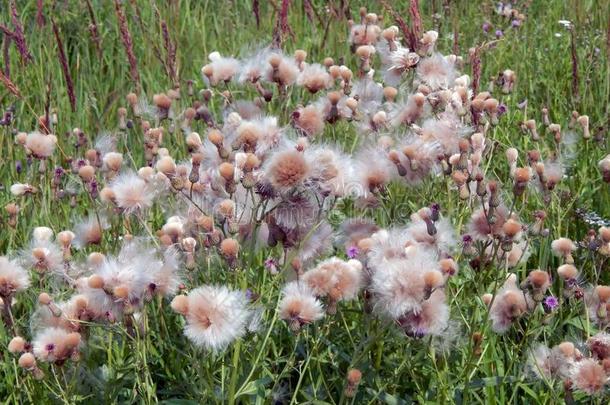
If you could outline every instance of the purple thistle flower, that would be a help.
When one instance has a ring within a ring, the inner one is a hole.
[[[347,257],[351,259],[353,259],[357,257],[359,253],[359,249],[355,246],[350,246],[346,251]]]
[[[498,109],[498,116],[502,116],[504,114],[508,111],[508,109],[506,105],[502,103],[503,104],[499,104]]]
[[[544,307],[549,311],[551,311],[555,309],[559,306],[559,303],[558,299],[554,296],[546,296],[543,302]]]
[[[482,29],[484,33],[488,33],[489,32],[491,28],[491,24],[488,22],[484,22],[482,25]]]
[[[504,36],[503,32],[501,31],[503,30],[496,30],[495,33],[496,38],[498,39]]]
[[[427,331],[423,328],[420,327],[416,328],[414,332],[414,336],[417,338],[423,338],[425,335],[426,337]]]
[[[22,165],[21,160],[17,160],[15,163],[15,167],[16,171],[18,174],[22,172]]]

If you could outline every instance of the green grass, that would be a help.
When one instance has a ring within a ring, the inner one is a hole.
[[[179,404],[220,402],[239,403],[270,403],[277,398],[294,403],[523,403],[555,404],[564,400],[563,387],[531,378],[523,366],[536,341],[552,346],[566,340],[581,343],[597,330],[585,320],[582,305],[564,306],[544,323],[540,311],[521,321],[505,335],[495,335],[485,322],[487,310],[478,297],[491,290],[500,268],[478,273],[460,256],[460,275],[446,288],[457,332],[449,347],[407,338],[391,325],[365,315],[359,301],[342,306],[338,313],[295,336],[275,312],[283,280],[264,271],[263,261],[277,250],[243,251],[241,271],[227,272],[225,263],[214,256],[200,263],[191,287],[204,283],[224,283],[256,291],[265,307],[262,331],[247,336],[217,355],[194,348],[182,334],[183,320],[169,309],[168,302],[154,301],[145,306],[146,333],[132,338],[121,325],[92,325],[80,362],[45,368],[46,378],[38,382],[17,366],[17,357],[3,350],[0,365],[0,397],[7,403],[154,403]],[[549,235],[533,241],[531,258],[515,270],[521,281],[530,269],[555,269],[560,263],[550,252],[550,241],[562,236],[582,241],[590,227],[575,215],[575,207],[593,211],[610,220],[610,189],[602,180],[596,163],[609,152],[610,75],[607,42],[610,4],[607,0],[531,1],[522,27],[514,31],[494,13],[494,2],[447,2],[434,0],[420,3],[425,29],[439,30],[439,52],[452,53],[454,27],[459,31],[459,52],[467,60],[468,49],[494,39],[480,29],[484,20],[502,28],[506,36],[483,54],[481,87],[505,68],[515,70],[518,82],[512,95],[497,95],[509,110],[487,136],[494,149],[493,158],[484,163],[489,175],[506,182],[508,171],[503,154],[509,146],[520,150],[520,165],[526,165],[526,151],[536,147],[546,155],[555,149],[552,138],[542,129],[543,140],[536,146],[518,125],[529,117],[541,121],[540,108],[547,106],[551,119],[566,129],[572,109],[589,116],[594,134],[601,127],[602,142],[580,142],[568,177],[559,185],[547,205],[533,191],[515,206],[523,220],[532,222],[534,209],[547,210]],[[0,207],[16,200],[7,189],[16,182],[31,183],[40,189],[40,193],[18,201],[21,207],[17,228],[9,228],[3,212],[0,236],[0,253],[12,256],[27,245],[33,227],[46,225],[57,231],[68,229],[80,218],[100,209],[101,203],[92,203],[85,193],[78,195],[75,208],[67,200],[52,201],[51,176],[39,176],[35,162],[29,167],[23,148],[14,144],[14,132],[35,130],[37,117],[44,113],[48,85],[51,89],[49,103],[58,118],[55,130],[60,146],[47,166],[66,166],[68,157],[82,157],[83,151],[75,149],[72,128],[80,128],[87,134],[88,148],[99,134],[117,131],[117,108],[126,106],[125,95],[134,89],[112,1],[93,1],[103,52],[98,56],[88,33],[89,20],[84,1],[45,1],[46,26],[36,26],[36,1],[24,0],[17,3],[33,62],[24,65],[14,45],[9,46],[11,79],[24,95],[19,100],[0,85],[0,107],[15,106],[15,122],[0,131]],[[211,51],[242,57],[269,44],[277,13],[271,2],[261,2],[261,24],[257,28],[250,1],[133,1],[125,4],[141,79],[142,97],[149,97],[174,85],[152,48],[164,49],[159,16],[167,22],[171,39],[176,43],[180,85],[194,79],[198,90],[203,87],[200,71]],[[332,224],[350,215],[371,215],[381,227],[406,223],[413,211],[437,201],[458,228],[466,223],[473,209],[448,190],[450,178],[438,177],[415,189],[393,183],[381,208],[360,212],[346,202],[332,211]],[[333,19],[325,10],[326,2],[313,2],[320,19],[308,20],[300,0],[294,0],[288,18],[294,36],[285,42],[285,52],[306,49],[309,61],[343,57],[353,69],[357,64],[347,42],[347,22]],[[30,337],[28,325],[39,292],[50,290],[33,279],[33,288],[17,295],[13,311],[20,333]],[[73,78],[77,107],[72,113],[49,19],[53,18],[59,28]],[[267,109],[285,125],[296,106],[315,99],[296,88],[283,105],[273,101]],[[144,164],[142,133],[138,126],[121,138],[118,151],[128,151],[136,168]],[[342,122],[335,127],[328,125],[321,139],[335,141],[348,151],[360,140],[352,127]],[[580,98],[573,98],[569,32],[557,22],[563,19],[573,21],[576,32]],[[80,260],[93,250],[117,252],[122,223],[116,217],[101,246],[74,254]],[[352,366],[361,369],[364,377],[354,401],[343,397],[346,371]],[[189,156],[179,130],[164,143],[176,159]],[[575,255],[585,281],[592,281],[594,268],[585,251]],[[146,221],[151,230],[160,229],[168,213],[157,205]],[[474,356],[470,336],[475,332],[483,332],[482,355]],[[376,1],[349,4],[354,17],[362,4],[371,11],[384,13]],[[0,3],[0,23],[12,29],[7,0]],[[575,394],[576,401],[608,403],[608,390],[604,397],[589,398]],[[11,333],[1,328],[0,346],[7,347]],[[254,92],[233,88],[236,97],[253,98]],[[607,260],[599,284],[610,284]],[[52,291],[57,299],[70,297],[71,290]],[[134,220],[132,234],[145,233],[143,225]],[[220,118],[221,103],[217,97],[213,103],[215,116]],[[395,6],[406,19],[409,4]],[[193,130],[205,134],[205,127],[198,121]],[[327,19],[331,18],[326,40],[322,41]],[[23,163],[21,174],[16,171],[15,161]],[[516,106],[526,99],[527,107],[521,110]],[[182,108],[193,100],[182,97]],[[558,280],[551,290],[560,292]],[[77,175],[69,175],[79,187]]]

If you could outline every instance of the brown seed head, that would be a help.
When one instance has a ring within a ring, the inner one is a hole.
[[[52,299],[50,295],[44,292],[39,294],[38,301],[40,305],[48,305],[51,303]]]
[[[522,229],[522,225],[517,221],[513,219],[509,219],[503,224],[502,228],[504,232],[508,237],[512,238],[518,234],[521,230]]]
[[[574,265],[570,264],[566,264],[559,266],[557,270],[558,275],[565,280],[575,279],[576,278],[578,274],[578,270],[577,269]]]
[[[208,140],[213,144],[217,146],[222,146],[224,140],[224,136],[223,135],[220,131],[216,129],[212,129],[208,134]]]
[[[610,300],[610,286],[599,285],[595,287],[595,292],[597,296],[601,302],[606,303]]]
[[[535,270],[531,272],[530,272],[528,276],[528,278],[530,282],[533,287],[538,289],[542,288],[549,283],[549,275],[545,271],[539,270]]]
[[[126,97],[127,101],[129,104],[132,107],[138,103],[138,98],[136,94],[134,93],[128,93]]]
[[[220,164],[219,168],[219,172],[222,177],[227,181],[232,181],[234,177],[234,168],[233,164],[226,162],[224,162]]]
[[[67,335],[65,341],[66,346],[74,348],[75,347],[79,345],[81,341],[81,336],[80,334],[76,332],[72,332]]]
[[[100,289],[104,287],[104,281],[103,279],[100,275],[94,274],[88,278],[88,286],[91,288],[96,289]]]
[[[304,62],[307,56],[307,52],[303,50],[299,49],[300,50],[296,50],[294,56],[295,60],[299,63]]]
[[[186,315],[188,312],[188,297],[184,295],[177,295],[172,301],[170,305],[173,310],[178,313],[182,315]]]
[[[444,281],[442,273],[438,271],[429,271],[424,274],[424,283],[426,287],[432,289],[437,288],[443,285]]]
[[[515,171],[514,177],[516,182],[519,183],[525,183],[529,181],[531,177],[531,176],[529,168],[523,167],[525,168],[517,168]]]
[[[227,238],[222,241],[220,245],[220,249],[222,253],[225,257],[233,257],[231,258],[237,257],[237,255],[239,251],[239,244],[236,239],[228,238]]]
[[[26,352],[21,355],[18,361],[19,366],[22,368],[26,369],[30,369],[36,366],[36,362],[35,358],[33,354],[29,352]]]
[[[576,354],[576,350],[575,345],[571,342],[563,342],[556,346],[559,350],[565,357],[570,358],[574,358]]]
[[[83,181],[88,182],[89,182],[94,179],[95,175],[95,169],[93,166],[89,165],[85,165],[80,168],[78,172],[79,176]]]
[[[153,97],[153,102],[158,108],[163,109],[169,109],[173,100],[170,97],[163,93],[159,93],[161,94],[155,94]]]
[[[26,342],[23,338],[19,336],[16,336],[10,340],[8,347],[8,351],[11,353],[20,353],[24,351]]]
[[[392,102],[394,101],[398,93],[398,90],[394,87],[388,86],[384,88],[383,91],[384,96],[387,101]]]
[[[349,384],[352,385],[357,385],[361,382],[362,375],[361,371],[357,369],[350,369],[347,374],[347,379]]]
[[[327,96],[330,103],[334,105],[335,105],[340,101],[341,97],[341,93],[337,91],[331,91],[333,92],[329,92]]]
[[[19,207],[17,204],[13,203],[9,203],[4,207],[7,214],[11,215],[17,215],[19,211]]]
[[[128,298],[129,293],[129,289],[125,286],[118,286],[114,288],[113,293],[115,297],[120,299],[124,299]]]

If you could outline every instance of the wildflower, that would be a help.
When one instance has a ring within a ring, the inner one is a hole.
[[[26,350],[25,349],[26,345],[26,342],[22,337],[18,336],[14,336],[9,343],[7,348],[10,353],[21,353]]]
[[[201,70],[203,75],[213,87],[222,82],[226,83],[230,82],[239,71],[239,61],[233,58],[227,57],[223,57],[217,52],[212,52],[209,56],[210,64],[204,66]]]
[[[603,178],[604,182],[609,183],[610,183],[610,154],[608,154],[601,160],[598,163],[599,168],[602,173]],[[15,194],[12,187],[11,186],[11,191],[14,195]]]
[[[417,66],[417,74],[419,79],[428,85],[434,90],[446,89],[454,83],[455,73],[454,67],[440,54],[436,54],[420,60]]]
[[[461,125],[457,117],[450,114],[442,114],[439,119],[430,118],[425,121],[422,126],[422,139],[432,142],[437,142],[445,154],[452,155],[460,152],[459,147],[460,139],[471,130]]]
[[[609,320],[610,298],[610,286],[598,285],[586,293],[585,298],[585,302],[591,319],[601,326],[607,324]]]
[[[16,292],[24,290],[28,288],[30,284],[30,280],[27,271],[20,266],[17,262],[11,261],[7,258],[3,256],[0,256],[0,297],[6,299],[13,296]]]
[[[410,217],[412,221],[406,229],[408,238],[418,243],[422,247],[431,249],[440,256],[449,254],[455,247],[457,243],[454,229],[449,219],[442,217],[438,214],[439,208],[437,204],[433,204],[432,208],[424,207]]]
[[[151,299],[155,295],[162,295],[169,296],[176,292],[181,282],[178,266],[174,251],[170,249],[165,252],[162,258],[159,258],[155,249],[149,247],[140,240],[136,239],[131,241],[126,241],[116,257],[99,255],[93,260],[94,274],[89,277],[79,289],[89,302],[88,307],[98,314],[109,313],[118,318],[135,311],[147,300]]]
[[[392,150],[388,154],[389,160],[395,165],[399,175],[410,185],[416,185],[421,184],[426,177],[437,172],[438,164],[437,158],[440,151],[440,144],[435,141],[424,140],[420,137],[409,137],[404,140],[404,146],[402,146],[402,153]]]
[[[576,250],[576,246],[570,239],[566,238],[561,238],[554,240],[551,244],[551,249],[555,255],[563,258],[566,264],[573,264],[574,262],[572,255],[572,251]]]
[[[22,368],[32,373],[35,379],[39,380],[43,378],[44,374],[42,370],[37,366],[36,360],[33,354],[29,352],[26,352],[21,355],[18,361],[18,365]]]
[[[420,40],[421,47],[420,47],[419,51],[424,54],[429,54],[433,52],[439,35],[436,31],[431,30],[426,32],[425,32]]]
[[[576,355],[576,350],[574,346],[571,342],[564,342],[551,349],[544,345],[538,345],[532,352],[528,360],[529,367],[533,373],[541,378],[548,379],[563,379],[569,377]]]
[[[440,336],[447,330],[449,319],[449,309],[445,301],[445,293],[441,290],[434,290],[428,299],[423,302],[420,309],[410,311],[404,314],[397,319],[397,323],[405,332],[409,336],[416,338],[421,338],[425,336]]]
[[[244,293],[240,291],[233,291],[223,286],[213,286],[205,285],[192,290],[186,297],[180,295],[174,298],[172,305],[173,309],[185,316],[187,322],[184,331],[185,335],[196,345],[215,351],[223,350],[232,342],[245,334],[247,325],[250,315],[250,311],[247,307],[247,299]]]
[[[367,148],[360,151],[356,157],[356,165],[355,169],[360,188],[352,190],[352,193],[357,196],[366,196],[370,193],[378,193],[383,191],[392,178],[392,174],[395,170],[390,160],[384,158],[383,152],[377,149],[369,149]]]
[[[155,192],[147,182],[136,174],[132,172],[126,172],[117,176],[110,185],[110,187],[114,195],[117,206],[124,210],[125,213],[129,214],[141,211],[151,207],[155,197]]]
[[[61,363],[69,359],[78,360],[79,356],[79,347],[81,344],[81,335],[76,332],[69,332],[60,328],[52,327],[41,330],[35,337],[32,342],[33,352],[36,358],[44,362],[50,362]]]
[[[511,274],[506,280],[502,288],[497,292],[490,309],[490,318],[492,322],[492,329],[498,333],[503,333],[509,329],[513,322],[525,313],[528,308],[524,294],[517,286],[515,274]]]
[[[321,256],[328,254],[332,251],[332,246],[334,235],[332,226],[325,221],[322,221],[312,233],[301,242],[298,257],[302,264],[306,265],[313,260]],[[296,226],[300,233],[303,228],[302,224]],[[305,221],[310,221],[306,218],[299,218]]]
[[[356,246],[351,246],[346,250],[346,254],[349,259],[355,259],[359,254],[360,253],[358,247]]]
[[[175,295],[183,281],[181,272],[179,270],[181,264],[179,260],[177,248],[171,247],[163,252],[162,257],[159,259],[153,256],[155,252],[149,250],[148,253],[153,257],[148,259],[149,263],[148,271],[150,275],[151,279],[144,297],[148,299],[150,295],[155,295],[167,297]]]
[[[552,296],[547,296],[546,298],[545,296],[543,303],[546,310],[550,312],[556,309],[559,305],[559,301],[556,297]]]
[[[32,132],[27,135],[25,146],[30,153],[35,157],[39,159],[45,159],[51,156],[56,148],[57,140],[56,135],[49,135],[43,134],[39,132]]]
[[[120,171],[123,161],[123,155],[119,153],[115,152],[108,152],[103,157],[103,162],[106,169],[111,173],[111,177],[115,175]]]
[[[294,332],[298,332],[302,327],[322,318],[324,314],[322,305],[310,289],[306,284],[294,281],[285,285],[282,291],[282,299],[279,305],[279,310],[280,318],[288,322],[290,329]]]
[[[163,93],[153,95],[153,103],[157,109],[156,113],[158,117],[162,120],[167,118],[170,116],[170,112],[171,104],[173,100],[167,95]]]
[[[324,128],[324,116],[318,107],[314,105],[310,105],[298,109],[293,113],[292,117],[295,127],[301,130],[306,135],[310,137],[314,137],[322,132]]]
[[[331,87],[332,83],[332,78],[322,66],[318,64],[313,64],[305,67],[299,76],[297,80],[297,84],[302,86],[306,88],[310,93],[314,94],[321,90]]]
[[[563,165],[559,162],[547,162],[541,165],[541,176],[540,174],[542,184],[550,191],[554,189],[557,184],[562,180],[564,174],[564,170]]]
[[[544,295],[549,287],[551,283],[550,277],[545,271],[539,270],[532,270],[528,275],[526,279],[522,284],[522,288],[531,290],[530,291],[535,302],[539,302],[543,300]]]
[[[225,259],[228,261],[231,268],[235,267],[237,258],[239,251],[239,243],[234,239],[230,238],[226,238],[221,242],[220,247],[220,251]]]
[[[39,227],[34,230],[32,239],[30,242],[28,249],[24,249],[22,253],[23,263],[29,267],[34,269],[41,274],[48,271],[59,273],[63,273],[63,254],[59,246],[52,241],[53,231],[48,228],[43,227]]]
[[[302,153],[297,151],[286,151],[275,153],[269,162],[267,169],[267,175],[271,183],[278,191],[283,192],[287,191],[301,185],[308,175],[311,169],[309,164]]]
[[[83,248],[90,245],[96,245],[100,243],[102,239],[104,230],[108,228],[108,222],[106,218],[102,216],[99,217],[94,215],[91,215],[75,225],[74,230],[75,237],[74,240],[74,245],[78,248]]]
[[[397,319],[409,312],[417,313],[422,310],[423,303],[428,300],[433,292],[444,285],[445,281],[434,255],[423,249],[411,245],[405,252],[405,257],[387,262],[376,268],[371,280],[371,289],[375,295],[376,302],[375,307],[379,312],[392,318]]]
[[[410,52],[408,48],[402,48],[402,47],[393,52],[390,55],[391,65],[388,70],[391,71],[395,71],[397,74],[401,74],[412,68],[416,66],[420,60],[420,56],[414,52]]]
[[[578,276],[578,271],[574,265],[570,264],[565,264],[558,267],[557,272],[560,277],[565,280],[565,282],[569,285],[571,281],[572,282],[576,280]]]
[[[16,183],[12,185],[11,184],[10,191],[14,196],[21,196],[29,194],[37,193],[37,189],[29,184]]]
[[[570,379],[576,389],[590,395],[593,395],[601,392],[608,380],[604,368],[593,359],[583,359],[575,364],[571,374]]]
[[[491,208],[486,204],[485,206],[478,209],[472,214],[469,225],[468,224],[469,233],[476,240],[485,240],[489,238],[503,237],[504,235],[503,225],[508,219],[508,209],[503,205]]]
[[[347,374],[347,385],[345,389],[345,396],[349,398],[353,398],[356,394],[357,388],[361,381],[362,376],[362,372],[357,369],[350,369]]]
[[[304,283],[308,284],[314,294],[319,297],[328,297],[328,309],[329,313],[336,311],[336,303],[340,301],[353,299],[358,293],[361,283],[362,264],[356,260],[350,260],[345,262],[337,258],[331,258],[318,264],[315,268],[308,271],[303,274],[302,279]]]
[[[610,334],[603,332],[598,332],[597,334],[591,337],[587,341],[587,346],[595,358],[601,361],[605,359],[610,358]]]
[[[282,88],[293,85],[296,81],[300,72],[299,68],[295,60],[292,58],[287,57],[279,53],[272,53],[268,56],[267,60],[269,67],[266,73],[265,77],[267,81],[276,83]]]

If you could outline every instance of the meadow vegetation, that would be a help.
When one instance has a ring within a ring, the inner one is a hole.
[[[267,1],[149,0],[3,0],[0,6],[0,290],[1,326],[0,397],[6,403],[256,403],[369,404],[452,403],[608,403],[610,396],[610,32],[609,0],[424,1],[274,0]]]

